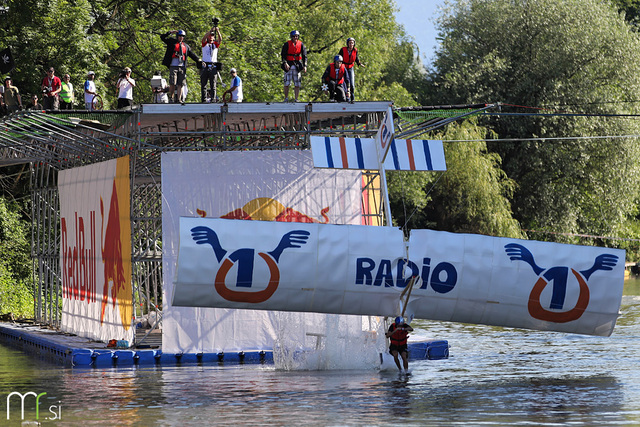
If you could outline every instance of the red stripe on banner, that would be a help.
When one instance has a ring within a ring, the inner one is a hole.
[[[412,140],[408,139],[406,141],[410,170],[415,170],[416,168],[415,164],[413,151],[411,141]]]
[[[345,139],[344,137],[339,137],[340,148],[343,168],[348,168],[348,161],[346,148]]]

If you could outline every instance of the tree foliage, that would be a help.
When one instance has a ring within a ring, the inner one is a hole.
[[[450,103],[497,102],[542,108],[525,110],[534,113],[555,113],[550,115],[516,116],[501,116],[486,123],[499,137],[528,140],[490,144],[489,148],[502,156],[504,171],[518,184],[513,200],[514,215],[526,228],[611,235],[621,232],[627,220],[635,215],[640,185],[640,145],[636,138],[584,138],[617,135],[639,135],[638,121],[615,115],[638,113],[636,101],[640,86],[640,39],[611,3],[594,0],[460,0],[449,6],[438,20],[441,43],[429,79],[431,91],[425,98],[426,102],[445,99]],[[532,138],[568,138],[574,139],[531,141]]]
[[[159,35],[173,29],[184,29],[187,33],[186,40],[200,57],[200,39],[211,26],[213,17],[218,17],[223,38],[218,58],[225,65],[221,77],[227,84],[231,81],[227,70],[234,66],[243,80],[246,101],[268,102],[282,99],[282,71],[280,67],[280,51],[293,29],[299,30],[309,53],[309,71],[303,78],[302,100],[321,100],[320,79],[323,71],[349,37],[355,37],[362,61],[366,62],[366,68],[359,68],[356,73],[357,99],[378,100],[396,100],[399,105],[415,105],[415,101],[404,87],[387,76],[398,69],[416,68],[411,58],[397,56],[399,46],[407,41],[403,31],[394,18],[394,3],[390,0],[350,0],[347,8],[344,2],[333,0],[240,0],[233,2],[205,2],[190,0],[5,0],[10,12],[0,16],[6,30],[0,36],[0,45],[11,47],[17,66],[13,73],[14,83],[25,93],[38,93],[44,72],[50,66],[55,66],[58,75],[69,73],[76,88],[77,99],[82,96],[82,85],[89,70],[95,71],[98,90],[109,106],[115,105],[115,85],[119,71],[126,66],[131,67],[138,85],[134,91],[134,102],[151,102],[149,81],[155,70],[167,71],[161,64],[165,49]],[[189,101],[199,102],[199,72],[192,63],[188,69]]]
[[[390,172],[388,176],[392,213],[398,224],[406,228],[429,228],[446,231],[472,233],[511,237],[522,237],[518,223],[513,219],[509,199],[513,192],[515,185],[500,168],[500,159],[497,154],[487,152],[485,142],[449,142],[445,140],[480,140],[492,136],[490,132],[471,120],[451,125],[444,131],[429,137],[444,140],[447,171],[439,174],[432,172]]]

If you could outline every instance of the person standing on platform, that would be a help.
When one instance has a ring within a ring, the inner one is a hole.
[[[343,63],[341,55],[336,55],[333,62],[329,64],[322,76],[323,89],[329,93],[329,98],[331,102],[337,101],[339,102],[348,101],[350,96],[349,89],[349,76]]]
[[[186,35],[185,30],[172,30],[160,36],[162,41],[166,44],[166,51],[162,64],[169,68],[170,73],[169,80],[169,94],[170,102],[177,102],[184,103],[186,97],[183,97],[183,91],[182,87],[186,77],[187,57],[189,57],[203,66],[206,66],[191,49],[189,45],[184,42]],[[172,34],[176,34],[176,38],[168,37]]]
[[[208,97],[211,101],[214,103],[217,97],[216,89],[216,78],[219,71],[217,60],[218,49],[219,49],[221,42],[221,33],[217,25],[217,20],[214,20],[214,27],[204,35],[201,41],[202,49],[202,61],[206,64],[202,67],[200,76],[201,84],[201,101],[203,104]],[[207,87],[208,83],[210,88],[210,97],[207,96]]]
[[[118,79],[116,86],[118,90],[118,98],[117,109],[130,108],[133,106],[133,89],[135,86],[135,80],[131,78],[131,70],[128,66],[122,70],[119,80]]]
[[[17,111],[22,110],[23,107],[20,94],[18,88],[12,85],[12,78],[7,76],[4,81],[4,95],[3,100],[6,111],[9,114]]]
[[[160,71],[155,71],[152,77],[151,82],[152,89],[154,96],[154,103],[167,103],[169,102],[167,94],[168,90],[168,86],[166,80],[161,75]]]
[[[73,86],[70,82],[70,74],[65,74],[62,81],[61,86],[61,90],[59,94],[60,98],[60,108],[63,110],[69,110],[73,109],[73,105],[75,100]]]
[[[35,110],[40,111],[44,110],[44,107],[38,101],[38,96],[35,94],[33,94],[31,98],[31,104],[26,108],[30,110]]]
[[[284,103],[289,101],[289,87],[293,82],[294,86],[295,102],[298,102],[301,83],[301,73],[307,71],[307,53],[306,48],[303,43],[299,40],[300,34],[296,29],[290,33],[290,40],[283,45],[281,52],[281,56],[282,62],[281,66],[284,71]]]
[[[355,48],[355,39],[351,37],[347,39],[347,46],[343,47],[338,54],[343,57],[343,62],[346,68],[350,82],[349,86],[350,94],[350,101],[353,102],[355,98],[354,94],[355,90],[355,69],[354,65],[356,64],[359,66],[364,67],[365,65],[359,61],[357,48]]]
[[[54,75],[55,71],[53,67],[50,67],[47,72],[47,76],[43,79],[42,84],[42,91],[44,96],[43,103],[45,110],[59,110],[59,93],[61,90],[61,81],[58,77]]]
[[[400,373],[408,373],[408,351],[407,347],[408,333],[413,331],[412,327],[406,323],[403,317],[396,317],[394,324],[390,325],[389,330],[386,332],[385,336],[390,339],[390,344],[389,351],[392,355]],[[399,359],[399,354],[404,364],[401,366]]]
[[[93,102],[94,98],[97,94],[95,82],[95,73],[92,71],[88,71],[87,79],[84,84],[84,94],[85,108],[90,111],[94,111],[94,106]]]
[[[235,102],[239,103],[242,102],[243,98],[242,79],[237,75],[237,71],[234,67],[230,71],[232,78],[231,87],[225,92],[225,96],[228,92],[231,96],[230,102]]]

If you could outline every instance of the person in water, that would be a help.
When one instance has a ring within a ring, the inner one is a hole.
[[[385,335],[388,338],[390,338],[390,344],[389,351],[391,355],[393,355],[396,365],[401,373],[405,373],[408,372],[408,352],[407,345],[408,333],[413,331],[413,329],[410,325],[406,323],[403,317],[396,317],[395,322],[391,325]],[[399,355],[402,359],[403,365],[400,364]]]

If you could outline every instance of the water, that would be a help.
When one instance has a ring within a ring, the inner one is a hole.
[[[13,391],[42,393],[39,418],[43,425],[194,426],[223,425],[392,425],[567,425],[640,425],[640,280],[631,280],[625,287],[621,316],[612,336],[607,338],[508,329],[485,326],[415,321],[416,335],[449,340],[451,357],[447,360],[411,362],[412,375],[404,378],[393,372],[379,372],[375,370],[278,371],[271,365],[159,367],[92,369],[61,368],[0,344],[0,425],[21,425],[19,399],[11,408],[11,422],[6,422],[6,396]],[[35,404],[28,398],[25,408],[25,420],[35,420]]]

